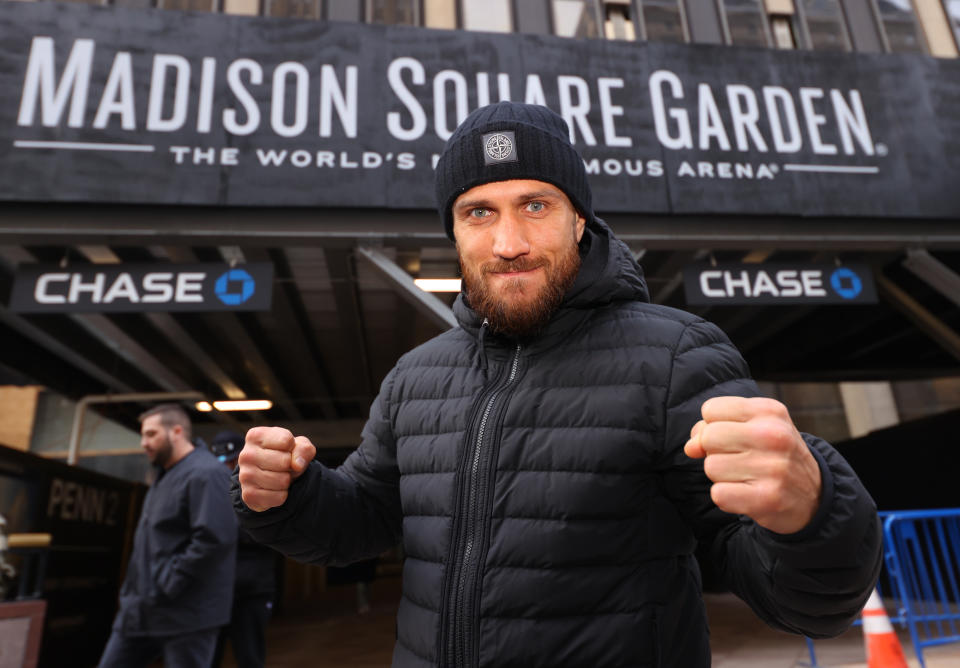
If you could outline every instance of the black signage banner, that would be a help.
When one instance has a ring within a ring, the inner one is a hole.
[[[57,265],[24,265],[18,268],[11,295],[10,310],[23,313],[190,311],[264,311],[271,310],[273,267],[271,263],[247,263],[231,266],[218,263],[197,264],[104,264],[61,267]]]
[[[454,127],[473,108],[504,98],[545,104],[564,116],[587,165],[599,212],[759,214],[954,218],[960,215],[960,61],[887,54],[844,54],[456,32],[392,26],[237,17],[53,3],[0,3],[0,200],[344,207],[433,208],[433,164]]]
[[[798,304],[865,304],[878,302],[871,268],[863,264],[783,264],[779,263],[759,264],[732,264],[693,264],[684,268],[684,284],[687,303],[691,305]]]

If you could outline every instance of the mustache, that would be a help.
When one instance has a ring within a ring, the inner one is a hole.
[[[545,266],[546,262],[541,259],[540,260],[521,257],[511,261],[503,260],[497,261],[485,264],[482,268],[482,273],[503,273],[529,271]]]

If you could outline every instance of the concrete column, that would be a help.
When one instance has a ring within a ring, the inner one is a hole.
[[[456,7],[453,0],[424,0],[424,24],[426,27],[442,29],[457,29],[457,16]]]
[[[958,58],[957,46],[953,38],[951,27],[941,0],[914,0],[917,17],[922,30],[925,35],[931,56],[945,58]]]
[[[259,0],[223,0],[223,12],[226,14],[252,16],[257,16],[260,12],[260,4]]]
[[[872,382],[870,383],[840,383],[839,386],[849,428],[851,438],[857,438],[879,429],[896,425],[900,422],[893,392],[889,382]]]

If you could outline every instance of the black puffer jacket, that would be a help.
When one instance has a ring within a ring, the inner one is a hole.
[[[403,356],[384,381],[357,451],[336,471],[314,463],[292,486],[285,506],[258,514],[244,508],[234,479],[234,502],[243,524],[259,539],[304,562],[346,563],[376,554],[402,537],[406,555],[393,666],[479,666],[501,668],[701,667],[710,665],[707,627],[693,552],[698,540],[708,543],[725,582],[773,626],[817,636],[837,634],[853,620],[872,587],[880,566],[880,537],[873,503],[845,462],[825,441],[806,436],[823,474],[823,502],[811,525],[795,536],[776,536],[747,519],[720,512],[711,502],[701,462],[688,459],[681,450],[705,400],[716,395],[755,395],[757,390],[740,355],[717,327],[689,314],[649,304],[641,272],[629,252],[602,223],[592,221],[581,245],[584,266],[561,307],[541,337],[520,343],[486,335],[476,315],[459,300],[455,310],[461,325]]]

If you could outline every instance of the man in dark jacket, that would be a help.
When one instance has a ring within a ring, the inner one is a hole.
[[[849,466],[828,443],[796,430],[783,404],[760,397],[743,359],[719,328],[685,312],[650,304],[640,268],[625,245],[594,215],[583,162],[570,143],[566,123],[544,107],[503,102],[474,111],[450,138],[436,169],[437,198],[448,235],[457,244],[465,286],[454,307],[460,325],[404,355],[383,382],[356,452],[336,471],[311,461],[315,451],[308,439],[274,427],[249,430],[233,489],[235,510],[255,537],[304,562],[346,563],[376,554],[402,537],[406,556],[393,666],[574,667],[704,667],[711,661],[695,548],[704,545],[724,582],[773,627],[817,637],[838,634],[853,621],[873,586],[880,567],[880,538],[874,504]]]
[[[137,668],[162,655],[165,665],[180,668],[209,668],[219,629],[230,617],[238,526],[229,501],[229,472],[204,448],[195,448],[190,440],[191,422],[185,411],[176,404],[161,404],[141,414],[141,446],[156,469],[156,478],[145,497],[111,635],[99,664],[100,668]]]

